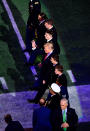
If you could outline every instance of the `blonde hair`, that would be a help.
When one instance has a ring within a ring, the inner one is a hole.
[[[54,48],[54,46],[52,42],[48,42],[44,44],[44,48],[45,47],[47,46],[48,48],[53,50]]]

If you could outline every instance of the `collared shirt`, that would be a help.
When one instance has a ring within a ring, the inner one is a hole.
[[[48,53],[47,57],[49,57],[52,53],[54,51],[50,51],[52,52]]]
[[[63,73],[60,75],[58,75],[58,77],[62,75]]]
[[[49,29],[50,31],[53,27],[53,26]]]
[[[41,25],[44,21],[45,23],[45,20],[41,20],[43,21],[40,21],[39,25]]]
[[[31,49],[33,50],[37,49],[35,48],[37,47],[33,48]]]
[[[46,54],[45,58],[43,59],[46,60],[50,55],[51,54],[52,54],[53,51],[50,52],[50,53]]]
[[[62,110],[62,116],[64,112],[65,110],[66,118],[67,121],[67,108],[64,110]]]
[[[51,41],[52,39],[52,37],[49,41],[48,39],[47,42]]]
[[[54,67],[58,64],[53,64],[53,68]]]

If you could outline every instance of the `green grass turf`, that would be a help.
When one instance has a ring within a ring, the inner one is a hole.
[[[25,67],[24,63],[26,60],[24,55],[19,44],[17,37],[12,27],[11,23],[5,10],[3,6],[1,0],[0,3],[0,36],[0,77],[4,77],[7,83],[9,90],[9,92],[13,92],[18,91],[27,90],[27,87],[31,86],[34,80],[34,79],[30,70],[26,67]],[[20,29],[21,33],[23,37],[24,39],[25,37],[25,31],[26,25],[23,19],[22,18],[21,14],[17,8],[11,0],[8,0],[8,3],[11,8],[13,14],[18,26]],[[1,93],[3,93],[3,90],[0,90]]]
[[[73,1],[64,0],[66,1],[60,0],[49,0],[41,1],[42,7],[42,11],[46,13],[48,17],[53,19],[58,33],[58,38],[61,50],[60,58],[60,62],[64,65],[65,72],[67,75],[68,81],[68,85],[72,85],[72,84],[68,75],[66,72],[67,69],[71,69],[73,72],[77,81],[77,84],[85,84],[89,83],[90,77],[90,68],[89,70],[90,65],[90,61],[89,57],[90,55],[89,51],[90,45],[90,36],[89,38],[90,30],[90,25],[89,27],[90,19],[90,15],[89,6],[88,2],[80,2],[80,0],[72,2]],[[10,92],[15,91],[25,90],[24,86],[25,87],[32,84],[33,82],[32,74],[31,73],[24,65],[25,58],[22,51],[20,46],[19,45],[18,40],[14,31],[12,27],[11,23],[5,10],[3,7],[1,0],[0,2],[0,76],[5,78],[6,81]],[[8,3],[12,12],[19,29],[24,40],[25,42],[25,36],[26,24],[28,16],[28,4],[29,0],[8,0]],[[4,91],[0,90],[1,94]]]

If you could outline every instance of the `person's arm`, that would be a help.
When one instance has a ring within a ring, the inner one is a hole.
[[[70,128],[71,127],[77,127],[78,121],[78,117],[74,109],[73,109],[67,114],[70,114],[70,117],[68,123]]]
[[[33,118],[32,122],[33,128],[34,128],[37,122],[37,113],[35,109],[33,113]]]

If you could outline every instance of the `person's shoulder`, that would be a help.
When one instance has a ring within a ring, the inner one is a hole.
[[[62,77],[62,79],[66,79],[66,76],[63,72],[62,75],[59,76],[60,80]]]
[[[56,28],[53,24],[53,28],[52,26],[51,31],[56,31]]]
[[[20,125],[20,122],[18,121],[12,121],[13,126],[15,124],[16,125]]]
[[[34,111],[36,113],[37,112],[41,109],[40,105],[38,108],[34,109],[33,113]]]
[[[63,72],[61,76],[63,77],[67,77],[66,76]]]
[[[76,110],[72,108],[68,108],[68,110],[70,113],[74,113],[75,111]]]

